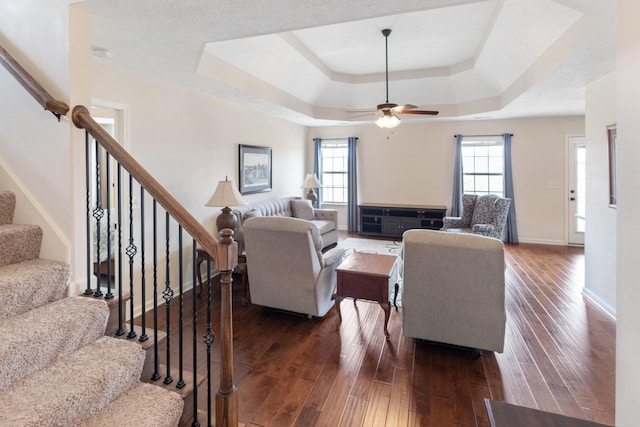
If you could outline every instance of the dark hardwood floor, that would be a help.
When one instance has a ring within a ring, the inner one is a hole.
[[[337,314],[333,309],[323,318],[306,318],[251,305],[242,306],[242,290],[236,289],[233,298],[234,322],[234,379],[238,389],[239,421],[248,426],[435,426],[490,426],[484,397],[611,425],[614,421],[615,321],[582,296],[584,261],[583,248],[527,244],[506,245],[506,302],[508,314],[505,351],[501,354],[483,351],[480,358],[474,360],[465,351],[437,346],[402,336],[401,311],[393,311],[389,324],[390,340],[384,338],[382,324],[385,315],[377,304],[347,300],[342,303],[343,325],[336,331]],[[198,334],[205,335],[206,294],[199,298]],[[219,293],[214,285],[212,317],[216,334],[219,323]],[[212,368],[216,375],[219,370],[219,344],[214,344]],[[199,407],[206,407],[204,383],[199,398]],[[199,372],[206,370],[205,354],[199,356]],[[189,366],[190,354],[185,354],[185,368]],[[215,394],[218,387],[217,379],[212,385]],[[178,342],[172,332],[172,343]],[[177,364],[177,354],[171,358]]]

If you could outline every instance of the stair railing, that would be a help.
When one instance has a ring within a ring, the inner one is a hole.
[[[61,116],[67,115],[69,108],[67,104],[54,98],[44,89],[34,77],[29,74],[26,70],[5,48],[0,45],[0,62],[33,97],[44,109],[53,113],[59,121]]]
[[[153,370],[150,381],[159,381],[164,368],[164,385],[173,384],[171,355],[178,355],[177,389],[182,389],[191,381],[193,388],[191,414],[186,414],[194,426],[200,426],[199,417],[207,416],[207,425],[213,425],[211,355],[214,338],[211,315],[212,283],[210,279],[213,261],[220,274],[220,310],[221,358],[220,387],[215,398],[215,426],[237,426],[238,420],[236,388],[233,381],[232,312],[231,294],[232,272],[237,265],[237,244],[232,237],[232,230],[222,229],[220,242],[208,231],[162,186],[101,126],[93,119],[85,106],[75,106],[72,112],[72,120],[76,127],[85,130],[87,205],[86,221],[87,229],[87,287],[84,294],[114,299],[113,288],[117,286],[119,299],[117,335],[132,339],[137,338],[143,344],[150,339],[146,329],[148,319],[153,325]],[[196,284],[196,266],[199,251],[206,253],[207,288],[206,329],[200,342],[198,338],[198,318]],[[183,286],[183,231],[191,235],[192,279],[191,306],[192,320],[184,321],[185,305],[188,297]],[[152,221],[153,273],[151,278],[153,306],[148,313],[145,305],[148,297],[146,245],[145,198],[152,201]],[[204,376],[207,407],[205,416],[198,410],[198,356],[206,350],[207,372]],[[193,360],[189,363],[184,360],[186,333],[182,327],[190,322],[193,330],[191,339]],[[171,232],[177,227],[178,274],[172,271],[172,258]],[[158,206],[164,210],[164,248],[158,244]],[[160,293],[164,300],[165,320],[164,331],[159,327],[158,315],[162,308],[158,301]],[[123,278],[128,263],[129,325],[124,304],[127,279]],[[160,282],[158,255],[164,249],[164,288]],[[166,333],[165,356],[160,355],[158,333]],[[136,303],[140,305],[141,323],[139,329],[134,323]],[[171,340],[173,326],[178,328],[178,344],[176,348]],[[184,364],[191,364],[192,379],[185,378]],[[139,278],[133,277],[137,254],[140,262]],[[111,160],[116,162],[115,178],[111,176]],[[140,298],[135,298],[136,283],[140,283]],[[111,187],[115,187],[115,203],[111,204]],[[107,242],[105,250],[101,247],[103,237]],[[122,196],[124,182],[127,198]],[[90,271],[92,260],[95,279]],[[101,261],[106,251],[106,264]],[[178,323],[171,319],[178,314]],[[134,227],[139,220],[139,231]],[[177,310],[174,304],[177,297]]]
[[[220,242],[209,232],[92,118],[86,106],[76,106],[72,113],[73,124],[85,130],[87,209],[86,217],[87,235],[87,287],[85,294],[110,300],[115,298],[111,287],[118,285],[118,314],[116,334],[130,339],[137,338],[144,345],[149,339],[146,329],[147,317],[146,302],[147,298],[145,245],[144,202],[147,195],[152,198],[153,210],[153,296],[153,371],[149,379],[157,382],[161,377],[159,338],[160,332],[158,294],[160,290],[165,301],[165,318],[166,350],[164,384],[168,386],[174,383],[170,358],[172,350],[170,341],[172,305],[175,291],[172,287],[170,231],[172,224],[177,224],[179,248],[178,300],[179,304],[178,335],[178,381],[174,382],[177,389],[185,389],[189,380],[184,378],[184,304],[186,300],[183,284],[183,230],[192,236],[192,335],[193,369],[190,414],[183,414],[183,420],[190,419],[192,427],[200,426],[199,417],[206,416],[206,425],[213,426],[211,352],[215,336],[212,329],[211,306],[212,289],[211,282],[212,260],[220,273],[221,296],[220,305],[221,361],[220,386],[215,399],[215,426],[238,426],[236,387],[233,381],[233,341],[231,296],[232,272],[237,265],[237,244],[232,237],[233,231],[226,229],[220,231]],[[0,44],[0,62],[45,110],[51,111],[58,120],[70,110],[67,104],[55,98]],[[197,244],[206,255],[207,289],[206,330],[202,338],[202,342],[198,342],[198,314],[195,288],[196,280]],[[157,214],[158,204],[165,212],[165,279],[164,290],[159,288]],[[202,416],[198,408],[198,356],[203,342],[206,347],[207,371],[205,375],[207,411]],[[140,244],[140,291],[141,327],[139,337],[134,324],[135,309],[134,286],[134,262],[138,249],[136,242]],[[126,249],[123,244],[123,219],[122,186],[124,174],[128,174],[128,189],[129,238]],[[102,222],[106,211],[106,293],[102,292],[100,253]],[[124,302],[123,253],[128,257],[129,271],[129,326],[125,324]],[[140,226],[139,237],[134,236],[134,180],[140,189]],[[117,197],[115,206],[111,206],[111,196],[102,196],[103,174],[107,195],[113,178],[117,185]],[[94,251],[97,263],[95,290],[91,288],[91,255]],[[111,177],[110,161],[116,160],[117,168],[116,178]],[[113,208],[117,211],[116,228],[112,228],[114,222],[111,217]],[[117,270],[112,266],[109,260],[118,258]],[[112,240],[117,238],[117,250],[112,251]],[[106,163],[102,166],[98,159],[104,157]],[[92,240],[91,232],[92,228],[97,232]],[[112,278],[117,274],[117,282]]]

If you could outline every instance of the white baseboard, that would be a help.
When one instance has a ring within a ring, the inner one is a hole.
[[[568,244],[563,240],[550,240],[546,239],[526,238],[519,238],[519,242],[522,243],[542,244],[551,245],[556,245],[565,246]]]
[[[598,295],[594,293],[588,288],[583,288],[582,294],[588,299],[602,309],[606,313],[611,316],[613,320],[616,320],[616,309],[605,302]]]

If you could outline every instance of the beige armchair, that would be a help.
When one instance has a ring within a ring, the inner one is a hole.
[[[504,227],[505,227],[511,202],[511,199],[500,197],[494,194],[480,195],[464,194],[462,198],[463,208],[461,217],[443,217],[443,231],[471,233],[501,239]]]
[[[244,235],[251,300],[253,304],[320,317],[324,316],[334,304],[333,296],[335,292],[337,278],[335,270],[342,260],[344,249],[335,247],[322,254],[323,242],[318,229],[312,222],[297,218],[274,216],[248,218],[244,223]]]
[[[402,257],[403,265],[402,283],[403,291],[403,334],[407,336],[452,345],[499,352],[503,352],[506,320],[505,301],[505,267],[503,243],[497,239],[470,234],[423,230],[409,230],[404,233]]]

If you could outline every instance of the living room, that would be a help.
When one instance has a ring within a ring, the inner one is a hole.
[[[633,290],[633,260],[615,256],[616,252],[635,253],[637,203],[634,194],[636,147],[620,146],[619,179],[621,202],[616,212],[606,202],[608,180],[605,127],[616,122],[628,141],[638,134],[633,112],[636,105],[634,75],[637,65],[633,57],[618,55],[618,71],[587,86],[585,116],[494,120],[437,121],[424,123],[404,123],[390,135],[371,125],[328,127],[307,127],[259,114],[234,104],[152,80],[84,58],[81,63],[92,69],[90,89],[73,90],[83,84],[68,74],[69,53],[56,56],[53,75],[46,78],[57,82],[58,92],[123,109],[128,124],[125,147],[210,230],[214,230],[215,211],[204,206],[217,181],[227,176],[238,179],[238,144],[269,146],[273,149],[273,188],[271,192],[249,196],[247,201],[257,201],[280,196],[301,195],[300,183],[312,164],[312,138],[358,136],[359,142],[360,202],[435,204],[450,206],[455,134],[493,134],[507,132],[514,134],[514,177],[520,239],[524,242],[565,244],[565,147],[567,135],[585,135],[589,143],[589,172],[591,205],[588,209],[589,227],[586,245],[586,284],[600,304],[618,318],[618,333],[629,333],[618,367],[622,369],[619,417],[635,413],[634,405],[627,400],[635,383],[631,347],[635,346],[633,304],[638,299]],[[30,130],[32,144],[27,152],[16,148],[3,152],[3,158],[20,172],[28,162],[44,172],[52,162],[61,166],[60,176],[48,180],[46,186],[38,185],[43,176],[27,177],[17,173],[59,226],[61,235],[71,243],[74,235],[83,235],[69,207],[83,198],[69,188],[78,166],[70,160],[81,155],[74,141],[83,138],[74,130],[43,123],[33,126],[24,95],[3,75],[1,81],[13,105],[3,107],[3,130],[14,122]],[[620,50],[626,40],[638,41],[627,27],[638,7],[630,2],[618,2]],[[26,41],[14,36],[17,30],[3,20],[2,35],[28,52],[36,49],[37,41]],[[65,28],[53,36],[60,46],[72,45],[71,57],[79,40],[69,41],[69,30]],[[36,6],[68,20],[66,5],[46,6],[34,1]],[[19,146],[23,138],[3,134],[3,145]],[[33,60],[45,71],[49,56],[36,56]],[[70,249],[72,259],[81,267],[83,258]],[[65,149],[60,152],[51,148],[51,140]],[[49,129],[55,137],[40,138]],[[38,32],[40,41],[52,35]],[[72,10],[70,14],[85,17],[83,12]]]

